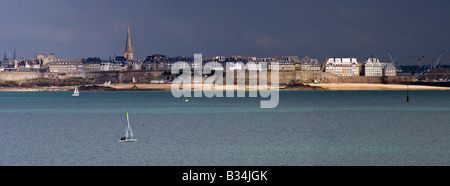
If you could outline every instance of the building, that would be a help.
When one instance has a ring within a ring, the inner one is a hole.
[[[19,61],[17,65],[17,70],[20,71],[35,71],[39,70],[44,61],[33,58],[24,58],[20,60]]]
[[[126,48],[124,52],[124,57],[129,61],[133,61],[134,59],[134,53],[133,46],[131,45],[130,28],[128,27],[126,43]]]
[[[52,62],[55,62],[56,60],[56,56],[55,58],[54,54],[36,54],[36,59],[40,61],[42,65],[46,65]]]
[[[383,76],[382,67],[382,66],[378,58],[370,57],[363,63],[361,71],[361,74],[365,76]]]
[[[68,59],[60,58],[53,62],[49,63],[49,72],[52,73],[83,73],[84,71],[83,59]]]
[[[4,67],[4,71],[14,71],[18,69],[18,67],[19,61],[15,59],[7,59],[2,62],[2,66]]]
[[[0,72],[6,71],[5,70],[5,69],[3,61],[0,61]],[[4,59],[2,60],[6,60],[6,53],[5,51]]]
[[[153,54],[155,55],[148,56],[145,58],[142,64],[142,69],[147,70],[164,70],[170,66],[170,67],[174,64],[170,65],[166,65],[168,58],[166,55],[158,54]]]
[[[303,56],[296,65],[296,69],[298,70],[305,71],[320,71],[322,70],[321,65],[318,60],[319,59],[313,58],[311,58],[307,56]]]
[[[100,58],[96,57],[89,57],[91,58],[83,59],[82,60],[84,72],[94,72],[101,71],[101,67],[102,61]]]
[[[352,58],[334,57],[330,57],[326,59],[325,68],[325,72],[326,72],[340,76],[359,76],[360,74],[360,66],[358,63],[356,58]]]
[[[112,60],[108,61],[102,61],[100,65],[100,70],[103,71],[116,71],[118,68],[118,63]]]
[[[259,71],[264,70],[263,67],[262,63],[258,63],[253,61],[251,61],[247,63],[246,66],[247,70],[251,71],[255,71],[255,70]]]
[[[382,67],[382,75],[385,76],[396,76],[397,74],[397,70],[392,63],[381,63]]]
[[[226,56],[215,56],[215,61],[222,63],[226,60]]]
[[[278,63],[279,67],[279,71],[295,71],[295,63],[299,61],[297,56],[281,56],[277,54],[272,58],[272,60],[268,65],[269,70],[273,69],[272,68],[272,62],[274,62]]]

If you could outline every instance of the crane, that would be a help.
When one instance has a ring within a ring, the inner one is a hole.
[[[425,56],[421,56],[419,55],[417,56],[401,56],[399,57],[410,58],[416,58],[417,60],[418,67],[417,69],[417,73],[420,73],[421,69],[421,64],[420,60],[424,58],[425,58]]]
[[[32,52],[28,52],[18,51],[20,52],[16,52],[16,54],[31,54],[36,55],[36,56],[40,54],[45,55],[49,55],[49,53],[44,53],[40,52],[42,53]]]
[[[440,65],[440,61],[445,51],[444,49],[440,54],[439,57],[438,57],[436,62],[434,66],[431,70],[435,69],[436,68],[439,63]]]
[[[396,62],[397,62],[399,57],[398,57],[394,59],[389,49],[387,51],[393,65],[396,66]]]
[[[399,67],[398,62],[399,57],[397,57],[394,59],[390,51],[390,49],[387,50],[387,51],[390,58],[391,62],[394,67],[396,67],[396,70],[399,71]]]

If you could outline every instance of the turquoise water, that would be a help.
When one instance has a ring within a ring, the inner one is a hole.
[[[0,92],[0,136],[3,140],[0,144],[0,165],[450,165],[450,91],[410,91],[411,102],[406,104],[406,91],[280,91],[280,105],[274,109],[259,109],[261,98],[191,98],[188,103],[173,97],[170,92],[81,92],[81,97],[71,97],[71,92]],[[126,120],[125,109],[129,112],[131,125],[138,141],[134,143],[118,143],[119,138],[125,135]]]

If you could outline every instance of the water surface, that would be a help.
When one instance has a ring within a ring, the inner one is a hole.
[[[0,137],[4,139],[0,145],[0,165],[450,165],[450,91],[410,91],[411,102],[406,104],[406,91],[280,91],[280,103],[276,109],[259,109],[260,98],[191,98],[188,103],[173,97],[170,92],[147,92],[81,92],[80,97],[71,97],[71,92],[0,92]],[[124,136],[126,124],[125,109],[129,112],[131,122],[135,136],[139,141],[134,143],[119,143],[120,136]]]

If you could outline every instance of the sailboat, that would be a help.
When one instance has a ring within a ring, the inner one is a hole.
[[[137,139],[133,139],[133,132],[131,126],[129,122],[129,119],[128,112],[126,112],[127,125],[125,137],[123,137],[118,141],[121,142],[133,142],[137,141]]]
[[[74,91],[72,95],[72,96],[77,97],[79,96],[79,92],[77,87],[75,87]]]

